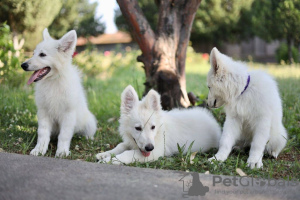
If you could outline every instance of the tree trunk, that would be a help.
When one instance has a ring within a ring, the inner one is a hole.
[[[186,90],[185,68],[186,52],[189,41],[191,27],[196,12],[200,4],[201,0],[155,0],[159,8],[159,18],[157,32],[155,33],[151,28],[147,20],[143,14],[138,4],[137,0],[117,0],[123,15],[129,24],[134,37],[138,44],[142,52],[142,55],[138,56],[137,60],[143,63],[146,77],[144,95],[152,88],[158,91],[161,95],[162,105],[163,109],[169,110],[175,107],[188,107],[190,104]]]
[[[290,64],[292,64],[294,62],[293,58],[292,49],[294,45],[293,40],[292,38],[288,36],[287,40],[288,50],[288,59]]]

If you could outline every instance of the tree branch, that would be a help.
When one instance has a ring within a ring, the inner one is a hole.
[[[118,3],[122,13],[129,25],[129,26],[132,30],[133,35],[139,46],[142,52],[142,57],[145,57],[145,59],[140,58],[138,61],[142,61],[146,67],[145,66],[146,74],[150,72],[147,71],[148,66],[150,66],[152,61],[152,51],[155,41],[155,34],[151,28],[141,9],[138,4],[137,0],[117,0]],[[149,62],[151,63],[146,63]]]
[[[179,42],[177,51],[176,53],[177,61],[176,65],[178,69],[178,71],[181,76],[185,74],[185,70],[186,50],[189,42],[190,34],[195,15],[198,8],[201,2],[201,0],[191,0],[184,4],[185,8],[180,11],[182,12],[178,12],[178,18],[181,22],[181,26]]]
[[[179,82],[181,87],[182,95],[181,104],[185,106],[185,107],[189,106],[190,102],[188,96],[187,97],[186,84],[185,67],[187,46],[189,42],[190,34],[195,15],[198,8],[201,2],[201,0],[193,0],[185,1],[175,0],[174,4],[179,4],[179,6],[184,8],[183,9],[179,9],[177,13],[178,24],[182,25],[181,26],[180,29],[178,45],[178,48],[176,52],[176,67],[180,77]],[[180,3],[181,3],[183,4],[181,6]]]

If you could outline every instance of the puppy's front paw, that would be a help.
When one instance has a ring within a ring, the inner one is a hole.
[[[70,155],[70,153],[69,149],[57,149],[55,156],[55,157],[59,157],[60,158],[65,157]]]
[[[111,164],[118,165],[122,165],[123,163],[115,157],[111,159],[110,158]]]
[[[96,156],[97,160],[102,160],[109,157],[110,159],[111,155],[111,154],[107,152],[102,152],[104,153],[98,153]]]
[[[47,152],[37,148],[34,148],[30,153],[30,155],[37,156],[42,155],[42,156]]]
[[[103,159],[98,162],[99,163],[106,163],[110,164],[119,165],[124,164],[115,157],[111,158],[112,157],[107,157]]]
[[[111,159],[111,157],[105,157],[107,158],[102,158],[100,159],[96,158],[98,159],[98,163],[109,163]]]
[[[224,161],[228,158],[219,154],[216,154],[215,156],[208,159],[208,161],[212,163],[212,162],[216,160],[217,161],[223,162]]]
[[[251,168],[251,169],[258,168],[258,169],[262,167],[263,167],[262,159],[260,158],[256,159],[258,158],[251,158],[249,157],[247,161],[248,166],[247,164],[247,166]]]

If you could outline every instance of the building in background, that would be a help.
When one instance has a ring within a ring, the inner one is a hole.
[[[88,37],[89,38],[80,37],[78,38],[76,51],[80,52],[84,50],[90,46],[92,46],[92,48],[96,49],[99,51],[124,51],[126,47],[130,47],[133,49],[138,49],[138,45],[134,42],[130,34],[125,32],[119,31],[115,32],[117,33],[109,34],[102,34],[96,37],[92,36]]]
[[[279,47],[280,43],[279,41],[273,41],[269,43],[268,43],[261,39],[257,37],[254,37],[254,38],[248,41],[244,41],[238,44],[239,43],[233,44],[225,44],[224,47],[224,53],[229,55],[234,58],[238,59],[247,60],[252,60],[258,62],[276,62],[275,54],[278,47]]]
[[[258,62],[276,62],[275,55],[276,49],[279,47],[280,43],[279,41],[275,41],[268,43],[261,39],[257,37],[253,38],[253,39],[239,43],[234,43],[232,44],[228,43],[224,44],[220,50],[224,53],[235,59],[248,60],[252,60]],[[124,51],[126,47],[137,50],[139,48],[137,44],[133,39],[130,34],[122,31],[117,31],[116,33],[110,34],[103,34],[96,37],[92,36],[87,38],[79,37],[77,43],[77,51],[80,52],[91,46],[99,51]],[[209,53],[214,46],[203,44],[193,44],[193,48],[198,52],[205,53]]]

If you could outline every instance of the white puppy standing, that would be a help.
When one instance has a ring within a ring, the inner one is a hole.
[[[112,160],[112,164],[128,164],[135,161],[144,162],[157,160],[159,157],[172,155],[178,153],[177,143],[181,147],[185,145],[185,154],[192,141],[193,143],[191,151],[200,151],[205,152],[211,148],[218,147],[221,131],[220,127],[212,115],[208,110],[201,108],[185,109],[181,110],[175,109],[168,112],[162,110],[160,102],[160,95],[152,89],[140,102],[137,94],[132,86],[128,86],[123,92],[121,96],[121,112],[119,132],[122,137],[123,142],[119,144],[112,150],[102,153],[96,155],[97,159],[107,162],[111,161],[111,154],[117,155]]]
[[[83,87],[81,83],[80,73],[76,67],[72,65],[72,56],[75,49],[77,38],[76,32],[73,30],[64,35],[60,40],[55,40],[50,37],[47,29],[44,29],[43,34],[44,40],[35,48],[33,57],[28,60],[21,65],[25,71],[35,71],[28,81],[28,85],[36,81],[35,92],[35,98],[38,111],[38,138],[36,146],[30,153],[32,155],[44,155],[47,150],[51,135],[58,134],[58,142],[56,156],[65,156],[69,155],[70,142],[73,136],[74,132],[82,134],[89,138],[93,138],[96,130],[96,126],[97,122],[93,114],[89,111]]]
[[[249,167],[253,168],[255,167],[259,168],[263,166],[262,159],[264,150],[276,158],[286,144],[287,138],[287,133],[282,123],[282,109],[281,100],[276,83],[269,75],[262,71],[257,70],[248,72],[246,65],[241,62],[234,61],[226,55],[220,53],[217,48],[213,48],[210,56],[211,68],[207,77],[207,82],[209,90],[208,101],[208,105],[213,108],[217,108],[225,104],[226,119],[224,124],[223,133],[221,137],[219,150],[216,155],[212,159],[216,159],[222,161],[226,160],[234,145],[240,142],[251,146],[249,157],[247,161]]]

